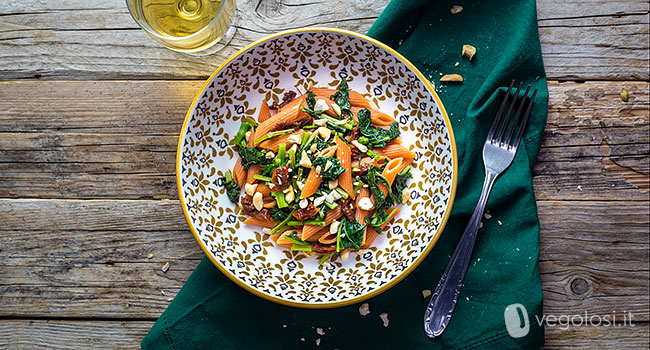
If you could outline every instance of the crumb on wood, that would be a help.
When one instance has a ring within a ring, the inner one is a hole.
[[[169,269],[170,266],[169,262],[166,262],[162,267],[161,269],[163,273],[166,273]]]

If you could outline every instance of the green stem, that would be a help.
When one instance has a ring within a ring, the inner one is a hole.
[[[270,182],[273,180],[269,177],[258,174],[255,174],[253,177],[253,178],[261,181]]]
[[[270,132],[266,134],[255,140],[254,145],[256,145],[265,140],[273,137],[290,133],[294,131],[294,129],[289,129],[285,130],[282,130]]]

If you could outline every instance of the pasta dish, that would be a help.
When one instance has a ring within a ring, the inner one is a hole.
[[[309,255],[318,255],[320,264],[335,256],[347,257],[348,253],[369,247],[399,212],[398,205],[408,200],[407,184],[415,154],[403,145],[398,124],[393,117],[381,112],[359,92],[350,90],[344,78],[335,89],[313,87],[301,94],[292,91],[285,93],[280,103],[275,102],[270,106],[264,100],[257,119],[245,118],[233,140],[239,156],[232,171],[225,172],[226,192],[231,201],[238,204],[246,216],[245,223],[264,227],[263,232],[279,245]]]

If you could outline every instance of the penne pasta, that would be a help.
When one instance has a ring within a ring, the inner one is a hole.
[[[341,166],[345,169],[343,173],[339,176],[338,181],[339,186],[344,190],[354,199],[355,197],[353,189],[352,179],[351,162],[351,151],[349,145],[340,138],[336,136],[335,141],[337,146],[337,150],[336,154],[338,159]]]
[[[247,177],[247,171],[244,170],[241,162],[241,158],[238,157],[238,158],[233,169],[233,178],[234,180],[240,188],[246,183]]]
[[[318,242],[320,238],[324,235],[330,231],[326,228],[321,227],[321,229],[317,232],[307,238],[302,237],[300,238],[308,242]]]
[[[355,214],[355,219],[361,224],[365,224],[365,218],[370,216],[371,212],[366,210],[364,210],[359,207],[359,203],[361,199],[370,197],[370,190],[366,187],[360,188],[358,196],[357,195],[355,205],[356,209]],[[362,245],[366,242],[367,231],[367,227],[366,227],[363,234]]]
[[[343,215],[340,206],[335,207],[337,208],[332,209],[328,209],[324,220],[325,222],[325,226],[308,225],[304,225],[302,231],[302,239],[305,240],[309,239],[309,237],[315,234],[325,227],[329,227],[330,224],[335,220],[339,219]]]
[[[311,168],[302,190],[300,198],[303,199],[308,197],[314,194],[318,189],[322,181],[322,179],[318,173],[317,173],[315,168]]]
[[[244,224],[260,226],[268,228],[271,228],[275,226],[275,222],[268,220],[264,220],[260,219],[250,216],[251,217],[247,217],[244,221]]]
[[[362,248],[366,248],[370,246],[374,241],[377,238],[378,234],[374,228],[373,227],[369,227],[368,229],[367,227],[367,233]],[[386,223],[379,227],[383,229],[390,224],[393,219],[398,215],[400,211],[399,208],[393,208],[396,209],[389,217]],[[394,209],[388,209],[391,211]],[[389,211],[386,212],[389,213]]]
[[[386,196],[383,202],[376,205],[372,193],[379,195],[375,186],[369,186],[370,179],[381,176],[387,180],[387,185],[378,180],[376,186],[386,195],[391,187],[396,191],[403,191],[408,185],[400,173],[409,171],[416,154],[403,145],[399,134],[383,132],[395,124],[395,117],[378,110],[377,106],[357,91],[350,90],[336,98],[343,104],[350,105],[351,115],[341,115],[341,107],[330,98],[338,91],[345,91],[346,82],[342,81],[337,89],[309,87],[311,91],[286,102],[284,106],[271,109],[266,100],[262,102],[257,117],[258,124],[251,131],[249,125],[242,124],[240,131],[246,130],[246,149],[239,149],[237,158],[232,170],[232,181],[228,176],[225,185],[228,197],[247,215],[243,224],[264,227],[274,233],[269,237],[279,246],[326,258],[331,254],[347,255],[348,251],[368,246],[376,241],[378,228],[366,225],[371,222],[383,228],[389,225],[400,211],[394,206],[400,203],[396,196]],[[370,123],[364,125],[363,134],[359,128],[357,114],[362,109],[370,110]],[[313,93],[317,107],[307,113],[302,110],[308,106],[307,97]],[[247,193],[242,197],[232,182]],[[391,140],[385,147],[374,147]],[[243,168],[243,164],[250,165],[247,172]],[[315,160],[320,157],[335,159]],[[332,225],[337,220],[338,229]]]
[[[287,126],[299,124],[305,120],[312,118],[309,115],[301,110],[302,107],[306,107],[306,102],[303,96],[299,101],[289,108],[289,104],[279,112],[259,124],[254,134],[254,140],[257,140],[268,133],[276,130],[283,129]]]
[[[300,138],[304,130],[297,130],[290,134],[286,134],[277,136],[263,141],[258,144],[257,147],[275,152],[277,154],[280,144],[284,143],[288,149],[294,144],[288,141],[290,140],[288,139],[297,137]]]
[[[411,159],[411,160],[415,158],[415,153],[409,150],[405,147],[397,143],[391,142],[383,148],[373,148],[373,152],[377,154],[391,159],[400,158],[407,159]]]
[[[252,184],[259,180],[254,178],[254,175],[260,175],[261,173],[260,165],[254,164],[249,167],[247,174],[247,176],[246,183],[251,184]]]
[[[312,167],[306,180],[303,188],[301,194],[300,198],[303,199],[308,197],[312,195],[317,191],[319,187],[322,182],[322,177],[318,173],[315,168]],[[337,150],[337,146],[332,146],[321,151],[319,155],[321,157],[332,157]]]
[[[376,110],[371,110],[371,122],[376,126],[389,126],[396,121],[394,118],[384,113],[380,112]]]
[[[368,101],[362,94],[358,92],[353,90],[349,90],[349,101],[352,107],[353,106],[370,109],[372,107]],[[329,98],[338,91],[334,89],[313,87],[312,92],[317,96],[324,96]]]
[[[270,108],[269,107],[266,100],[263,100],[260,108],[260,112],[258,118],[258,122],[263,122],[271,118]]]
[[[399,171],[402,162],[402,158],[396,158],[388,162],[381,175],[388,181],[389,185],[393,185],[392,184]],[[388,192],[388,189],[379,181],[378,185],[384,194],[385,196]]]

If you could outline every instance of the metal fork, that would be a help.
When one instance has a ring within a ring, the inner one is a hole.
[[[537,90],[529,97],[530,84],[521,98],[519,94],[522,87],[521,82],[513,97],[511,91],[515,83],[513,79],[500,105],[493,123],[489,132],[483,148],[483,160],[485,168],[485,178],[482,191],[477,205],[465,230],[430,300],[424,316],[424,328],[427,335],[431,338],[437,337],[443,333],[451,318],[458,299],[472,253],[481,219],[483,215],[488,197],[496,178],[508,168],[513,160],[524,132]],[[511,103],[504,117],[503,113],[507,103]],[[511,113],[516,104],[517,106],[513,119]],[[522,118],[522,109],[527,105]]]

